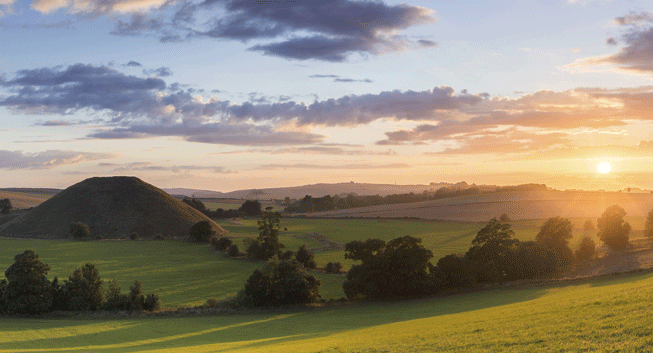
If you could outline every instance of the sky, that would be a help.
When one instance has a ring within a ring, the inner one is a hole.
[[[653,190],[653,2],[642,0],[443,1],[433,0],[0,0],[0,187],[66,187],[93,176],[133,175],[160,187],[181,187],[221,191],[340,182],[418,184],[453,182],[500,185],[543,183],[558,189],[618,190],[629,187]],[[610,163],[610,173],[597,173],[599,163]]]

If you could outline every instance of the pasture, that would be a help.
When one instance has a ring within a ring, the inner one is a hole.
[[[552,351],[650,351],[653,341],[650,311],[653,299],[653,274],[640,274],[579,282],[516,288],[501,288],[452,296],[400,302],[383,302],[291,310],[277,310],[270,312],[188,317],[149,317],[92,319],[24,318],[3,318],[0,322],[0,352],[141,352],[332,352],[416,352],[433,351],[466,352],[506,351],[517,352]]]

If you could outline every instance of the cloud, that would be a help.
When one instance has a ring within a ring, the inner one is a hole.
[[[311,75],[310,78],[334,78],[333,82],[341,82],[346,83],[357,82],[372,83],[373,81],[369,79],[358,79],[344,78],[338,75]]]
[[[108,14],[120,14],[146,11],[152,9],[164,7],[169,2],[166,0],[87,0],[82,1],[64,0],[33,0],[30,8],[45,14],[51,13],[60,9],[65,9],[70,13],[79,14],[103,15]]]
[[[60,150],[48,150],[43,152],[33,153],[26,153],[19,151],[0,150],[0,169],[50,169],[66,165],[82,163],[83,162],[104,159],[116,158],[118,155],[107,153],[95,153]]]
[[[74,125],[74,123],[69,121],[63,120],[49,120],[38,124],[36,125],[45,126],[69,126]]]
[[[160,136],[176,136],[181,137],[190,142],[197,142],[213,144],[270,146],[279,145],[311,144],[321,142],[324,137],[318,134],[290,131],[275,131],[271,126],[260,126],[249,124],[237,124],[206,123],[193,127],[181,125],[155,126],[132,126],[128,128],[116,128],[104,131],[100,131],[90,134],[88,138],[105,139],[123,139],[144,138]]]
[[[306,154],[329,155],[367,155],[390,156],[398,155],[396,151],[390,149],[383,151],[376,151],[360,149],[345,149],[340,147],[321,145],[319,146],[291,147],[276,149],[252,149],[213,153],[217,155],[224,154],[237,154],[260,153],[275,155],[292,154]]]
[[[190,165],[176,166],[178,165],[170,166],[153,165],[151,162],[132,162],[134,163],[124,164],[101,163],[97,166],[108,167],[117,167],[111,171],[114,173],[121,173],[133,171],[167,171],[175,173],[186,173],[192,171],[208,171],[217,174],[234,174],[239,172],[230,170],[220,166],[204,166]]]
[[[622,158],[653,158],[653,140],[644,140],[635,145],[603,145],[581,146],[563,146],[535,152],[518,156],[511,157],[511,159],[528,160],[564,160],[587,159],[602,157],[619,156]]]
[[[639,13],[630,13],[625,16],[615,18],[613,23],[623,26],[628,26],[628,30],[621,37],[621,41],[625,44],[616,54],[590,57],[577,60],[573,63],[565,66],[570,70],[587,70],[593,67],[607,66],[612,67],[617,71],[634,74],[649,74],[653,73],[653,26],[644,24],[649,24],[653,23],[653,14],[646,12]],[[607,45],[616,46],[619,42],[614,38],[609,38],[605,41]]]
[[[130,61],[124,66],[131,67],[142,67],[143,65],[141,63],[134,61]]]
[[[377,165],[369,164],[356,164],[334,165],[326,165],[312,164],[299,163],[295,164],[269,164],[260,166],[258,169],[263,170],[307,169],[315,169],[340,170],[344,169],[355,170],[378,169],[387,169],[410,168],[411,165],[403,163],[397,163]]]
[[[276,1],[206,0],[198,4],[187,1],[165,3],[161,0],[151,0],[144,2],[114,0],[107,5],[106,1],[92,0],[83,9],[69,8],[74,11],[96,14],[105,14],[109,12],[133,13],[128,20],[119,19],[112,34],[125,36],[155,34],[163,42],[173,42],[205,37],[240,41],[246,43],[254,40],[267,42],[253,45],[249,50],[293,60],[317,60],[333,62],[343,62],[353,53],[377,55],[388,52],[435,47],[437,43],[425,39],[413,40],[397,35],[396,31],[436,21],[432,10],[412,5],[388,5],[381,1],[328,0],[314,1]],[[37,0],[51,4],[47,9],[64,7],[55,0]],[[136,10],[140,8],[157,9],[149,12]],[[201,24],[197,24],[198,18],[202,19]],[[276,42],[268,42],[276,39],[282,39]]]
[[[144,69],[143,72],[146,75],[154,75],[160,77],[167,77],[173,75],[172,71],[167,67],[161,67],[157,69]]]

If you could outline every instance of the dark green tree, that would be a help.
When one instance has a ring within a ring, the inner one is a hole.
[[[276,263],[272,262],[268,264],[264,270],[255,270],[246,283],[244,289],[245,302],[254,307],[269,306],[299,305],[318,302],[321,297],[319,292],[320,280],[305,271],[304,267],[295,260],[283,261]]]
[[[194,198],[190,199],[188,198],[184,198],[182,201],[192,207],[201,212],[205,212],[207,210],[203,202]]]
[[[588,236],[584,236],[582,239],[578,249],[575,254],[577,259],[580,261],[592,259],[596,253],[596,246],[594,240]]]
[[[115,278],[109,282],[107,290],[105,294],[105,298],[104,309],[112,311],[115,310],[129,310],[129,306],[130,302],[129,297],[125,294],[121,292],[121,287]]]
[[[215,230],[212,225],[209,221],[199,221],[192,226],[190,230],[190,240],[197,242],[207,242],[218,233]]]
[[[624,221],[624,217],[626,214],[625,210],[617,205],[608,207],[597,221],[597,226],[598,230],[597,237],[612,249],[615,250],[624,250],[629,244],[629,234],[631,230],[630,224]]]
[[[257,222],[259,226],[259,235],[257,239],[258,243],[259,243],[257,251],[251,254],[256,260],[267,260],[280,253],[280,249],[284,248],[283,244],[280,243],[278,238],[279,234],[281,214],[278,212],[273,212],[272,207],[268,207],[265,212],[263,212],[262,220]],[[248,255],[250,255],[249,248],[248,249]]]
[[[473,264],[479,282],[497,282],[507,280],[510,266],[509,260],[509,256],[511,252],[520,241],[513,239],[514,233],[511,229],[511,225],[507,223],[501,223],[496,218],[492,218],[485,227],[480,230],[475,238],[472,242],[473,245],[464,256]]]
[[[45,264],[38,259],[39,256],[32,250],[27,250],[21,254],[15,256],[15,261],[5,272],[7,283],[2,294],[2,300],[7,312],[14,314],[38,314],[48,312],[52,306],[52,289],[50,281],[47,280],[46,275],[50,269],[49,265]]]
[[[307,250],[305,245],[301,245],[295,255],[295,257],[297,261],[305,267],[309,269],[314,269],[316,268],[316,264],[314,260],[314,255],[311,251]]]
[[[473,265],[463,256],[454,254],[450,254],[438,260],[436,268],[437,272],[433,274],[439,277],[438,283],[442,289],[466,288],[475,286],[477,282],[476,274]]]
[[[511,220],[508,215],[504,213],[499,218],[499,222],[503,223],[507,223],[511,222]]]
[[[240,207],[237,211],[244,213],[245,215],[253,217],[262,215],[263,211],[262,212],[262,207],[259,201],[255,200],[246,200]]]
[[[69,310],[83,311],[96,310],[102,307],[104,296],[103,282],[100,277],[97,269],[92,263],[87,263],[82,267],[78,267],[65,283],[65,289],[69,298],[68,307]]]
[[[480,230],[475,238],[471,243],[475,246],[480,246],[488,242],[492,241],[496,241],[500,242],[503,246],[510,246],[517,241],[513,238],[514,234],[509,223],[503,223],[499,221],[495,218],[492,218],[486,225],[485,227]]]
[[[11,202],[10,199],[7,198],[5,199],[0,200],[0,213],[5,214],[9,214],[11,211],[13,207]]]
[[[588,219],[584,222],[583,227],[583,229],[585,233],[587,233],[591,231],[596,229],[592,221],[593,220]]]
[[[644,236],[650,239],[653,239],[653,210],[651,211],[650,211],[647,217],[644,229]]]
[[[405,236],[391,240],[387,243],[379,239],[369,239],[364,243],[359,241],[351,242],[345,245],[345,258],[362,261],[362,263],[354,265],[347,274],[347,279],[342,286],[348,299],[364,298],[371,299],[378,299],[423,296],[433,290],[429,274],[429,260],[433,257],[432,252],[421,245],[421,239]]]
[[[568,247],[569,240],[573,238],[573,226],[570,220],[562,217],[557,217],[549,218],[541,227],[539,232],[536,236],[536,241],[541,242],[545,241],[547,239],[564,246]]]
[[[71,222],[69,225],[70,233],[73,237],[77,239],[88,238],[90,235],[90,231],[89,226],[82,222]]]

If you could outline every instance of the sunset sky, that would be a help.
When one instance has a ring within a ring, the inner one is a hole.
[[[431,0],[277,0],[0,0],[0,187],[66,187],[92,176],[133,175],[160,187],[183,187],[223,191],[337,182],[417,184],[463,181],[480,184],[544,183],[555,188],[615,190],[630,187],[653,189],[653,2],[642,0],[443,1]],[[611,164],[611,172],[598,174],[597,167],[604,162]]]

